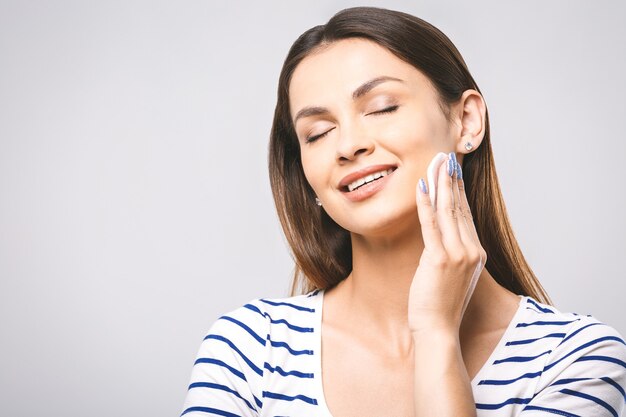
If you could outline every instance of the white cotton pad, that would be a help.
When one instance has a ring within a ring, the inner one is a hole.
[[[433,208],[436,210],[436,198],[437,188],[438,172],[441,165],[444,162],[448,159],[448,155],[442,152],[438,152],[434,157],[430,163],[427,169],[428,190]]]

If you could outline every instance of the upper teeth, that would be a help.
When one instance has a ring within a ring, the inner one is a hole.
[[[357,180],[353,182],[348,185],[348,190],[351,191],[365,184],[373,181],[379,178],[387,175],[394,171],[392,169],[387,169],[389,170],[384,170],[368,175]]]

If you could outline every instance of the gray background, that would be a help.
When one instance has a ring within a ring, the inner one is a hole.
[[[290,45],[303,30],[324,22],[339,9],[354,5],[379,5],[412,13],[436,25],[456,43],[482,90],[490,110],[496,164],[513,226],[528,260],[560,309],[594,315],[626,334],[623,263],[626,245],[623,177],[626,53],[626,8],[621,1],[389,1],[383,2],[315,1],[212,2],[206,1],[0,1],[0,415],[129,416],[171,416],[180,413],[194,357],[206,330],[219,315],[257,297],[286,296],[292,265],[271,201],[266,164],[266,145],[274,107],[278,72]]]

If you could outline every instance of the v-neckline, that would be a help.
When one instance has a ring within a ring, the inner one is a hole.
[[[326,402],[324,393],[322,373],[322,322],[325,290],[320,290],[315,298],[315,311],[316,317],[314,327],[315,342],[314,347],[317,353],[314,357],[315,362],[314,367],[314,381],[317,401],[322,413],[320,417],[333,417]],[[524,310],[523,307],[526,303],[526,296],[517,295],[520,299],[517,309],[502,336],[488,358],[473,378],[471,382],[472,389],[475,390],[482,378],[501,351],[506,345],[507,340],[509,340],[517,325]]]

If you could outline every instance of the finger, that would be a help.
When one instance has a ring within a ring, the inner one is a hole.
[[[486,253],[482,247],[476,229],[471,211],[466,194],[461,165],[458,163],[456,174],[457,179],[458,199],[464,225],[460,227],[460,232],[462,240],[469,243],[473,248],[473,252],[478,250],[478,261],[470,282],[470,286],[468,292],[468,299],[464,302],[463,312],[465,310],[479,278],[481,272],[486,264],[487,258]]]
[[[455,207],[453,188],[453,183],[454,165],[453,160],[449,157],[441,166],[439,170],[437,200],[436,204],[437,208],[436,214],[439,227],[441,231],[443,246],[449,251],[453,251],[457,254],[462,248],[462,244],[459,232],[458,218],[459,214]]]
[[[428,187],[423,179],[420,179],[417,186],[416,193],[417,210],[422,232],[425,248],[429,248],[435,250],[443,250],[443,246],[441,240],[441,233],[437,221],[433,205],[429,196],[429,191]]]
[[[466,253],[471,259],[475,259],[474,269],[470,278],[467,284],[468,286],[462,308],[462,314],[464,314],[469,303],[486,262],[486,257],[478,239],[465,191],[464,182],[462,178],[462,169],[458,161],[455,165],[455,172],[453,178],[453,191],[455,208],[458,214],[458,220],[459,234]]]
[[[480,245],[480,243],[476,228],[474,222],[473,215],[471,211],[467,197],[464,179],[463,181],[462,168],[459,164],[457,175],[458,179],[457,181],[459,194],[458,200],[460,204],[460,211],[464,220],[465,226],[464,230],[475,244]]]
[[[453,188],[455,207],[458,214],[458,223],[460,239],[466,247],[469,246],[474,246],[478,243],[475,237],[476,234],[471,212],[467,203],[467,199],[465,192],[464,184],[462,178],[462,171],[461,166],[457,161],[455,168],[455,174],[453,180]]]

